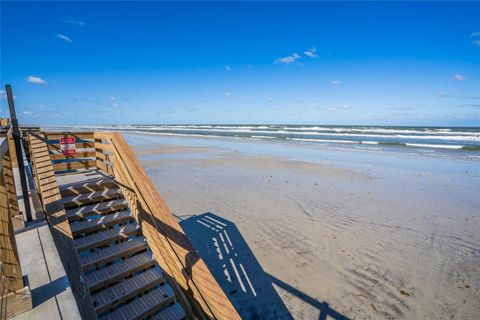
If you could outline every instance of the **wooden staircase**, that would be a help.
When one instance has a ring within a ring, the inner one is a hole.
[[[132,151],[120,133],[92,132],[45,132],[30,134],[28,138],[30,155],[36,184],[48,222],[80,311],[84,319],[214,319],[240,319],[238,314],[158,193]],[[60,153],[59,140],[63,137],[74,137],[77,150],[76,155],[64,156]]]
[[[155,260],[139,227],[132,215],[115,180],[110,176],[84,181],[85,173],[77,173],[79,182],[73,183],[63,183],[62,176],[57,177],[58,184],[62,200],[73,236],[74,244],[79,256],[81,266],[85,276],[85,282],[91,295],[95,311],[100,319],[141,319],[151,316],[156,316],[178,320],[184,319],[186,314],[183,308],[178,304],[173,290],[167,282],[163,271]],[[72,176],[67,176],[70,181]]]

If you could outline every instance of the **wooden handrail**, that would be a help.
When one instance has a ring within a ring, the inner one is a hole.
[[[0,146],[0,249],[0,261],[4,263],[3,268],[3,273],[5,276],[4,291],[13,292],[21,289],[24,287],[22,273],[14,233],[12,218],[12,210],[14,210],[11,199],[12,196],[10,188],[15,186],[7,184],[9,174],[11,174],[11,159],[7,141],[3,140]]]
[[[191,304],[196,315],[201,318],[226,319],[241,319],[231,303],[208,269],[205,263],[198,255],[195,249],[151,181],[131,149],[120,133],[95,133],[95,150],[105,156],[97,155],[97,167],[101,169],[111,169],[115,178],[122,186],[122,190],[131,210],[142,229],[144,235],[154,255],[166,273],[179,285]]]

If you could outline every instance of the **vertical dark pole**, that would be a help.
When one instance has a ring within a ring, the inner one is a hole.
[[[12,128],[12,132],[15,146],[18,165],[23,196],[25,210],[27,222],[32,221],[32,216],[30,204],[30,201],[27,184],[24,164],[21,145],[19,128],[14,105],[12,90],[10,85],[6,85],[6,91],[10,113],[11,122]]]

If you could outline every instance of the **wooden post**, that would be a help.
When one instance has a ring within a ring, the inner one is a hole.
[[[24,164],[23,159],[21,143],[21,139],[18,126],[18,122],[16,118],[16,113],[14,105],[12,90],[10,85],[6,85],[6,91],[10,113],[13,137],[14,141],[17,160],[19,171],[22,190],[26,217],[27,222],[32,221],[32,214],[30,204],[30,200],[27,183]]]

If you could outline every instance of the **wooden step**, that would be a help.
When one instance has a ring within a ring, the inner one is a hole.
[[[92,298],[96,312],[100,314],[108,310],[121,303],[122,303],[135,296],[165,282],[165,278],[163,272],[156,268],[154,268],[138,274],[131,278],[125,280],[111,287],[93,295]]]
[[[73,221],[90,216],[96,214],[102,214],[124,209],[128,208],[124,199],[117,199],[109,201],[81,207],[72,209],[66,211],[69,221]]]
[[[121,307],[109,314],[99,319],[102,320],[112,320],[127,319],[132,320],[143,319],[152,314],[161,310],[161,309],[174,304],[175,300],[173,289],[167,284],[166,284],[140,297]]]
[[[67,208],[83,205],[106,200],[113,199],[121,197],[121,193],[119,188],[112,188],[110,189],[106,189],[98,191],[86,193],[78,195],[68,196],[62,199],[64,207]]]
[[[109,228],[114,225],[119,224],[125,223],[133,219],[131,215],[130,215],[129,211],[122,211],[120,212],[116,212],[108,215],[104,215],[96,219],[85,221],[77,222],[70,225],[73,235],[76,236],[80,234],[85,233],[103,230]]]
[[[113,188],[118,187],[114,179],[110,177],[95,179],[90,181],[71,184],[65,185],[59,187],[62,197],[70,196],[97,191],[104,189]]]
[[[85,271],[91,268],[99,266],[107,263],[119,258],[125,257],[132,254],[139,252],[146,249],[147,245],[145,239],[137,238],[122,242],[118,244],[114,244],[107,248],[99,250],[88,255],[80,256],[80,263],[82,267]]]
[[[95,234],[74,240],[74,242],[78,252],[106,245],[114,241],[115,241],[127,238],[132,235],[140,233],[140,228],[136,223],[132,223],[125,226],[117,227],[107,230],[99,232]]]
[[[154,265],[155,263],[150,253],[144,252],[123,260],[94,272],[85,275],[85,282],[91,292],[102,288],[103,287],[121,280],[131,274]]]
[[[185,319],[186,315],[185,311],[179,303],[175,303],[174,305],[170,306],[156,314],[156,315],[150,318],[150,320],[181,320]]]

